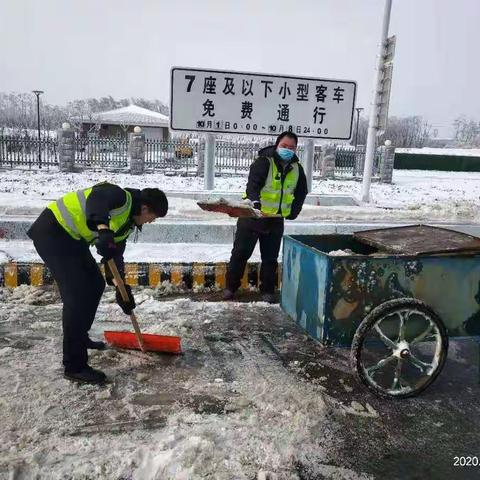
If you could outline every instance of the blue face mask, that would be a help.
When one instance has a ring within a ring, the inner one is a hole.
[[[285,148],[278,148],[277,151],[278,154],[281,159],[285,161],[288,161],[292,159],[294,155],[294,153],[292,150]]]

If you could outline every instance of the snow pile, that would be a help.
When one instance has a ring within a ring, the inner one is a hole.
[[[232,244],[218,244],[174,243],[164,244],[140,242],[136,244],[129,240],[125,251],[124,258],[126,262],[184,263],[205,263],[228,262],[231,256]],[[35,262],[44,263],[34,248],[32,241],[7,240],[0,240],[0,264],[11,261],[24,262]],[[254,262],[260,262],[260,253],[258,244],[249,261]],[[91,252],[96,260],[99,262],[101,258],[97,253],[95,248],[91,247]],[[167,290],[175,287],[166,283],[160,286]]]
[[[156,439],[151,448],[138,450],[136,460],[139,465],[137,478],[205,478],[204,475],[212,475],[216,478],[253,478],[246,475],[249,469],[252,475],[260,468],[277,472],[288,471],[300,451],[303,462],[322,463],[325,459],[325,454],[320,447],[308,447],[312,431],[323,418],[324,404],[319,395],[313,392],[304,391],[303,399],[298,396],[298,385],[289,383],[282,372],[270,371],[271,378],[260,378],[256,381],[244,374],[238,383],[237,392],[243,397],[226,408],[240,411],[226,416],[216,416],[206,423],[203,415],[179,413],[169,419],[169,434]],[[308,417],[313,410],[319,415],[314,419]],[[259,376],[259,371],[249,372]]]
[[[333,256],[346,256],[355,255],[355,254],[352,250],[348,249],[344,249],[346,250],[336,250],[328,252],[328,255]]]
[[[252,201],[248,199],[242,200],[228,200],[222,197],[221,198],[197,202],[200,208],[207,211],[214,211],[227,214],[234,217],[241,216],[247,216],[261,218],[263,216],[260,210],[254,208],[254,205]]]

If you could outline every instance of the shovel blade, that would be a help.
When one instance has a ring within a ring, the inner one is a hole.
[[[181,348],[181,338],[176,336],[169,336],[149,334],[142,333],[142,335],[146,351],[161,352],[176,354],[182,353]],[[104,336],[108,344],[119,348],[140,350],[140,348],[135,333],[124,331],[105,331]]]

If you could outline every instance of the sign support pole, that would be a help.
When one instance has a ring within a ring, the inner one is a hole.
[[[373,99],[370,112],[368,132],[364,167],[362,187],[362,201],[368,203],[370,200],[370,190],[373,162],[375,153],[377,130],[378,132],[378,115],[382,94],[380,84],[382,79],[384,58],[383,59],[384,51],[387,42],[390,18],[392,4],[392,0],[385,0],[385,4],[381,38],[379,49],[379,53],[377,57]]]
[[[313,170],[314,156],[314,143],[313,139],[308,139],[305,144],[304,159],[304,166],[307,183],[308,192],[312,191]]]
[[[215,137],[212,133],[207,133],[205,139],[205,153],[204,176],[204,190],[214,190],[215,166]]]

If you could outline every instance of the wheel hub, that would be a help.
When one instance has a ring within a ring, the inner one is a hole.
[[[400,353],[400,357],[403,359],[408,358],[410,355],[410,351],[407,349],[403,349]]]
[[[410,348],[409,344],[405,341],[400,341],[396,346],[395,350],[393,351],[393,355],[394,355],[399,358],[404,359],[409,357],[410,355]]]

